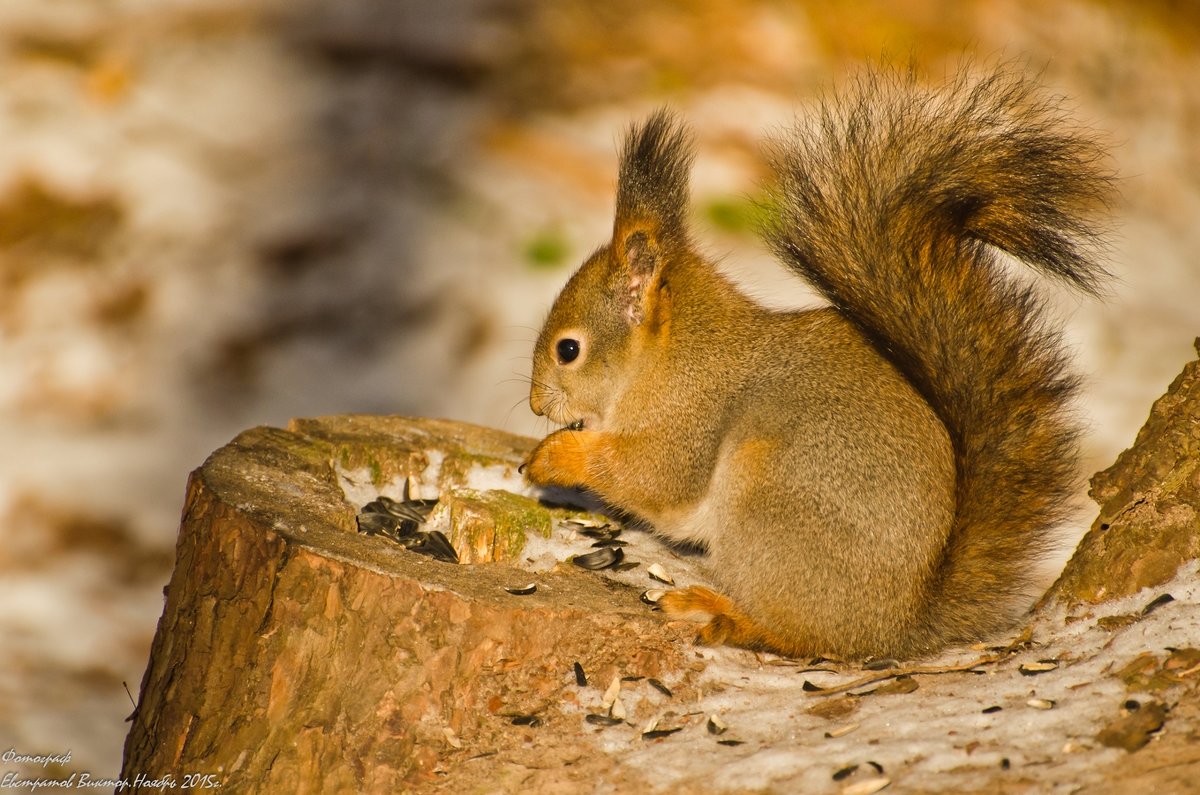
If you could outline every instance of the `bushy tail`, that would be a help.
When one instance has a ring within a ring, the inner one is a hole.
[[[772,152],[779,179],[767,238],[780,257],[848,316],[923,395],[948,428],[957,459],[957,516],[943,560],[930,585],[929,612],[915,639],[917,648],[972,640],[1012,622],[1014,597],[1027,590],[1036,559],[1053,543],[1049,529],[1061,520],[1075,480],[1077,430],[1067,405],[1078,384],[1068,373],[1058,333],[1044,322],[1042,302],[1030,289],[1007,276],[997,258],[997,249],[1089,293],[1098,293],[1106,272],[1090,258],[1099,237],[1087,211],[1106,202],[1111,187],[1102,150],[1092,138],[1068,125],[1057,103],[1039,98],[1032,84],[1001,68],[976,81],[964,75],[944,89],[926,90],[910,74],[875,72],[859,78],[851,93],[824,103],[815,117],[775,144]]]

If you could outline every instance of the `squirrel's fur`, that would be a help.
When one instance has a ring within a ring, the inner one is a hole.
[[[587,260],[559,295],[535,347],[531,407],[566,426],[538,445],[525,466],[534,483],[587,487],[615,507],[649,521],[664,536],[705,547],[724,596],[698,586],[668,593],[661,604],[670,612],[708,619],[700,637],[795,655],[909,656],[984,637],[1013,622],[1074,485],[1076,427],[1068,409],[1077,381],[1032,289],[1005,274],[997,250],[1088,292],[1097,293],[1106,272],[1089,257],[1098,236],[1087,215],[1110,191],[1101,148],[1018,75],[1000,68],[979,80],[960,77],[944,89],[923,89],[911,73],[871,72],[771,146],[777,178],[766,207],[766,238],[782,261],[824,295],[833,307],[803,312],[771,312],[745,297],[692,246],[686,221],[692,148],[685,128],[664,110],[629,132],[622,153],[613,241]]]

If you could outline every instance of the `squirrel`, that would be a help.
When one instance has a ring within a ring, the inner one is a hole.
[[[819,291],[830,306],[803,311],[770,311],[742,293],[699,252],[688,227],[692,133],[665,108],[629,129],[621,152],[613,236],[568,279],[535,343],[529,403],[534,412],[562,425],[533,448],[522,469],[533,484],[583,488],[672,541],[701,548],[721,593],[698,585],[669,591],[657,603],[666,613],[704,622],[697,639],[799,657],[910,658],[986,638],[1011,626],[1029,606],[1037,565],[1054,546],[1075,485],[1078,429],[1070,404],[1079,382],[1035,288],[1007,273],[1001,252],[1086,293],[1101,297],[1107,272],[1095,259],[1105,241],[1094,214],[1112,198],[1105,148],[1018,72],[1002,65],[977,78],[961,71],[940,89],[924,88],[913,70],[870,69],[767,147],[775,178],[763,203],[764,239],[784,265]]]

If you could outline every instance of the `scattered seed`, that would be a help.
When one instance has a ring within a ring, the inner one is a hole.
[[[1009,758],[1005,757],[1000,760],[1000,766],[1002,770],[1009,770],[1011,766],[1011,762],[1010,762]]]
[[[574,564],[582,568],[590,570],[600,570],[615,566],[624,559],[624,551],[619,548],[602,548],[594,552],[576,556],[571,559]]]
[[[802,683],[802,690],[806,692],[820,692],[826,689],[810,682],[809,680],[805,679]]]
[[[649,605],[656,606],[661,597],[667,593],[665,590],[657,589],[650,589],[643,592],[640,597],[642,602]]]
[[[624,721],[627,716],[622,700],[618,697],[614,701],[608,713],[614,718]]]
[[[592,548],[617,547],[624,547],[629,545],[629,542],[614,538],[607,538],[594,541],[591,545]]]
[[[858,764],[854,764],[842,768],[836,771],[832,775],[832,779],[835,781],[840,781],[852,775],[858,768]]]
[[[533,594],[537,589],[537,585],[534,581],[524,586],[516,587],[505,586],[504,590],[511,594],[520,596]]]
[[[706,727],[709,734],[716,735],[722,735],[727,731],[728,727],[717,715],[713,714],[708,717]]]
[[[666,737],[682,730],[682,727],[674,727],[676,728],[664,729],[654,729],[649,731],[643,732],[641,736],[643,740],[654,740]]]
[[[565,523],[575,525],[584,528],[596,528],[609,526],[610,522],[603,520],[587,518],[572,518],[565,520]]]
[[[883,658],[869,661],[863,665],[863,670],[874,671],[885,670],[897,667],[898,663],[895,659],[887,658]]]
[[[1057,669],[1060,664],[1054,660],[1041,660],[1036,662],[1026,663],[1019,665],[1018,669],[1021,675],[1028,676],[1032,676],[1048,672]]]
[[[1122,705],[1125,710],[1131,712],[1135,711],[1139,709],[1141,705],[1137,700],[1133,699],[1128,699]]]
[[[880,777],[867,779],[848,785],[841,790],[841,795],[871,795],[887,787],[892,782],[888,777]]]
[[[1142,609],[1141,614],[1144,616],[1149,614],[1160,607],[1170,602],[1174,601],[1174,597],[1168,593],[1164,593],[1153,600]]]
[[[673,697],[673,692],[659,680],[654,678],[649,678],[647,681],[650,685],[664,695],[669,698]]]
[[[660,582],[670,585],[675,584],[673,579],[658,562],[650,565],[647,570],[648,575],[652,578]]]
[[[387,513],[364,512],[357,515],[356,519],[358,531],[369,536],[380,535],[390,537],[394,535],[401,524],[401,520]]]
[[[436,530],[426,533],[419,533],[417,542],[410,546],[406,545],[411,550],[444,562],[457,564],[459,560],[456,551],[442,532]]]
[[[716,742],[720,745],[727,746],[738,746],[744,744],[744,741],[733,739],[723,739]]]
[[[609,709],[619,696],[621,685],[621,680],[619,676],[614,676],[610,684],[607,688],[602,697],[601,705],[606,709]]]
[[[379,513],[388,514],[401,519],[411,520],[420,523],[424,522],[438,502],[438,499],[422,500],[409,500],[399,501],[385,496],[381,496],[361,508],[361,513]]]
[[[861,725],[860,723],[852,723],[840,726],[825,732],[825,737],[832,739],[838,738],[846,735],[858,729]]]
[[[602,726],[602,727],[613,726],[623,723],[623,720],[604,714],[588,713],[585,717],[585,721],[590,724]]]
[[[518,715],[511,718],[512,725],[535,727],[542,726],[542,721],[537,715]]]
[[[998,712],[1002,710],[1002,706],[998,705],[995,705],[984,708],[982,711],[983,714],[990,714]]]
[[[1056,704],[1056,701],[1047,699],[1034,698],[1026,701],[1026,705],[1033,708],[1043,710],[1049,710],[1054,708]]]
[[[878,774],[881,774],[885,771],[882,765],[874,761],[868,760],[866,764],[870,765]]]
[[[620,529],[607,525],[599,527],[587,527],[578,529],[577,532],[585,537],[595,540],[606,540],[613,539],[620,535]]]
[[[628,571],[636,568],[641,565],[640,562],[632,561],[627,561],[611,567],[613,571],[620,572]]]
[[[636,682],[640,681],[646,677],[638,675],[630,675],[621,677],[621,682]]]
[[[576,683],[578,687],[586,687],[588,683],[583,667],[577,660],[573,665],[573,669]]]

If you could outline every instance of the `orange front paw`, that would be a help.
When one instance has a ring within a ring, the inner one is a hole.
[[[571,487],[588,485],[587,468],[591,448],[595,445],[598,433],[563,429],[550,434],[537,445],[522,466],[521,470],[531,482],[538,485]]]

